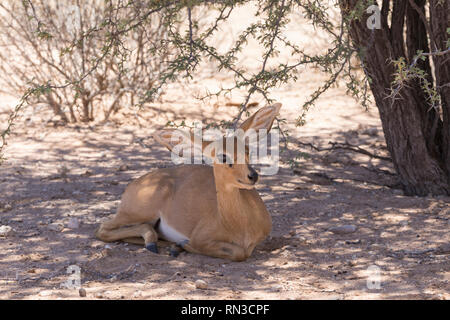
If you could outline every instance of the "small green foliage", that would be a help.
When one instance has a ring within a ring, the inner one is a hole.
[[[158,97],[166,85],[184,78],[193,79],[203,60],[212,63],[218,72],[231,73],[234,77],[234,83],[198,98],[207,99],[227,95],[236,90],[245,91],[246,95],[236,115],[232,120],[206,124],[208,128],[235,128],[242,118],[249,115],[247,106],[256,97],[268,104],[273,102],[273,91],[302,77],[305,69],[313,68],[326,74],[328,78],[307,100],[298,105],[299,115],[296,120],[298,127],[305,124],[308,111],[327,90],[342,83],[349,94],[364,107],[368,108],[371,102],[370,79],[362,64],[354,63],[362,60],[370,52],[373,38],[365,47],[355,47],[348,33],[352,23],[361,23],[367,15],[367,7],[378,3],[374,0],[356,0],[352,8],[344,7],[345,1],[299,0],[263,0],[259,1],[237,0],[209,1],[200,0],[164,1],[105,0],[105,13],[95,25],[83,30],[76,39],[67,43],[57,51],[62,59],[82,50],[87,40],[94,39],[100,43],[98,54],[88,59],[90,67],[58,84],[47,83],[41,86],[32,85],[12,114],[6,130],[1,135],[4,145],[13,121],[30,96],[47,94],[50,90],[73,87],[75,101],[86,93],[84,83],[96,70],[101,69],[105,61],[114,61],[109,67],[119,71],[120,79],[128,77],[134,72],[127,63],[132,55],[132,49],[128,47],[125,38],[137,34],[137,30],[146,30],[157,20],[164,31],[153,40],[149,52],[160,64],[154,67],[159,70],[157,75],[146,88],[139,93],[136,105],[141,108]],[[329,48],[315,54],[308,54],[301,44],[288,39],[284,32],[295,14],[300,12],[315,29],[325,31],[330,37]],[[427,53],[418,51],[412,66],[402,56],[392,62],[397,71],[393,78],[393,96],[412,79],[419,79],[422,88],[427,94],[431,106],[440,105],[440,97],[423,70],[417,67],[417,61],[427,59]],[[222,31],[222,24],[232,15],[236,8],[252,2],[256,10],[255,19],[240,32],[227,50],[220,51],[211,39]],[[33,5],[33,0],[21,0],[28,18],[37,23],[36,36],[50,43],[54,36],[47,29]],[[246,49],[250,41],[257,42],[263,51],[259,60],[260,64],[256,71],[250,70],[240,64],[240,56]],[[283,50],[288,50],[293,58],[290,63],[271,63]],[[287,146],[290,134],[285,129],[285,119],[277,119],[277,125]],[[329,14],[330,10],[340,6],[341,16],[336,22]],[[180,123],[168,122],[169,127],[192,127],[184,121]],[[201,22],[205,11],[210,19],[207,24]],[[446,46],[450,48],[450,38]],[[450,36],[450,27],[446,31]],[[172,50],[167,55],[167,48]]]
[[[130,59],[130,50],[122,40],[128,35],[151,24],[154,16],[159,14],[161,23],[167,32],[154,41],[159,44],[151,49],[151,54],[165,63],[152,86],[140,94],[137,107],[142,108],[147,102],[152,101],[159,95],[166,84],[177,81],[181,78],[192,79],[202,60],[208,60],[216,66],[218,72],[230,72],[234,74],[235,82],[231,87],[224,87],[214,92],[208,92],[202,99],[226,95],[235,90],[245,90],[247,94],[235,118],[231,120],[208,124],[207,127],[228,128],[235,128],[242,118],[249,115],[247,105],[256,94],[268,104],[274,102],[271,93],[274,89],[297,80],[305,66],[310,66],[330,75],[329,79],[312,94],[310,98],[299,107],[300,115],[297,120],[297,125],[304,125],[307,111],[317,102],[321,95],[338,82],[343,80],[347,85],[348,92],[366,106],[369,96],[365,75],[350,68],[350,60],[358,51],[350,45],[346,23],[335,24],[329,17],[328,10],[335,5],[327,1],[312,0],[304,1],[283,0],[279,1],[272,0],[254,1],[256,8],[256,19],[247,26],[236,38],[235,42],[224,52],[219,52],[209,40],[220,32],[222,23],[228,19],[236,8],[250,1],[234,0],[211,2],[196,0],[170,1],[148,1],[144,3],[137,1],[106,0],[104,4],[107,8],[105,16],[94,26],[82,31],[77,38],[60,49],[58,54],[62,58],[81,49],[87,39],[97,38],[101,41],[100,54],[90,60],[92,68],[86,70],[75,79],[65,80],[63,84],[46,85],[34,87],[34,91],[72,86],[75,92],[74,100],[80,99],[83,94],[83,83],[101,64],[106,58],[115,57],[115,67],[124,75],[132,73],[124,64]],[[304,16],[316,28],[326,31],[333,38],[329,49],[316,55],[306,54],[299,44],[293,43],[285,37],[284,32],[295,12],[303,12]],[[260,67],[257,72],[251,72],[239,64],[239,56],[253,38],[263,50]],[[22,0],[30,19],[37,22],[37,36],[43,40],[52,40],[52,35],[47,30],[33,4],[33,0]],[[282,48],[288,49],[297,60],[293,63],[270,64],[270,61],[278,56]],[[192,13],[198,8],[202,10],[208,9],[208,15],[215,15],[212,24],[205,25]],[[287,147],[289,134],[284,127],[284,119],[278,119],[277,124]],[[364,1],[358,6],[358,10],[349,13],[349,18],[354,19],[358,18],[365,5],[372,1]],[[166,57],[164,49],[170,47],[177,53]],[[170,122],[168,126],[183,127],[188,125],[183,121],[179,124]],[[7,131],[1,137],[8,135]]]
[[[425,72],[424,70],[417,66],[418,60],[425,61],[428,56],[441,54],[441,52],[429,53],[424,53],[423,50],[418,50],[410,65],[408,65],[404,56],[392,61],[396,71],[393,76],[390,98],[394,101],[401,89],[413,80],[418,80],[421,88],[427,96],[430,107],[438,110],[441,103],[441,97],[438,91],[429,80],[430,75]]]

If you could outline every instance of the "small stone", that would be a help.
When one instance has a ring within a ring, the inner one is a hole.
[[[442,245],[435,250],[435,254],[440,255],[450,254],[450,244],[444,244]]]
[[[109,249],[103,249],[101,252],[101,256],[103,257],[107,257],[111,255],[111,250]]]
[[[67,226],[70,229],[78,229],[80,225],[80,224],[77,218],[72,218],[68,221]]]
[[[341,225],[343,226],[338,226],[329,228],[328,231],[329,231],[336,234],[347,234],[355,232],[357,228],[353,225]]]
[[[102,299],[104,297],[102,293],[100,292],[98,292],[94,294],[94,297],[98,299]]]
[[[374,137],[378,136],[378,129],[376,128],[370,128],[366,129],[363,133],[370,136]]]
[[[109,282],[113,283],[113,282],[117,281],[117,275],[112,276],[109,280]]]
[[[360,244],[362,243],[361,239],[356,239],[354,240],[347,240],[346,239],[345,244],[351,245],[352,244]]]
[[[49,224],[48,227],[51,230],[56,232],[60,232],[64,229],[64,225],[60,223],[51,223],[53,224]]]
[[[119,171],[123,171],[121,172],[126,171],[129,169],[129,166],[125,164],[124,164],[119,167]]]
[[[13,228],[9,226],[3,225],[4,226],[0,226],[0,237],[7,237],[13,234],[14,232]]]
[[[298,244],[302,244],[305,245],[309,244],[308,240],[305,238],[299,235],[297,235],[297,238],[296,236]]]
[[[86,297],[87,295],[87,293],[85,289],[84,288],[80,288],[79,291],[79,296],[82,297]]]
[[[82,174],[82,176],[84,176],[88,177],[93,175],[93,172],[89,170],[86,170],[85,173]]]
[[[200,280],[195,281],[195,285],[196,289],[200,289],[204,290],[208,288],[208,286],[206,282],[202,280],[198,279]]]
[[[46,291],[41,291],[39,294],[39,295],[44,297],[52,295],[52,291],[48,290],[44,290]]]
[[[278,285],[280,284],[276,285],[275,285],[271,287],[271,291],[275,292],[279,292],[283,289],[282,285]]]
[[[334,247],[340,247],[344,245],[346,243],[343,241],[336,241],[336,244],[335,242]]]

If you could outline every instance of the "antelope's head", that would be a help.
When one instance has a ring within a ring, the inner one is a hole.
[[[232,135],[216,137],[213,139],[209,138],[201,132],[201,137],[194,132],[183,132],[177,129],[165,129],[158,131],[154,134],[154,138],[174,153],[179,156],[187,150],[190,158],[192,150],[195,156],[195,150],[203,156],[207,163],[212,164],[214,171],[215,182],[223,185],[227,188],[252,189],[258,180],[258,174],[254,168],[250,165],[250,145],[256,142],[269,132],[277,115],[281,107],[280,102],[276,104],[262,108],[255,113],[241,124],[238,129]]]

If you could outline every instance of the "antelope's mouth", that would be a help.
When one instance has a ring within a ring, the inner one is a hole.
[[[243,186],[243,187],[247,189],[252,188],[254,187],[256,182],[248,183],[242,181],[242,180],[239,179],[237,180],[239,184]]]

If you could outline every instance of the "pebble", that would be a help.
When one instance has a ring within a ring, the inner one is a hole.
[[[64,229],[64,225],[60,223],[51,223],[53,224],[49,224],[48,227],[51,230],[56,232],[60,232]]]
[[[203,289],[203,290],[208,288],[208,286],[206,282],[202,280],[197,280],[196,282],[195,280],[195,285],[196,289]]]
[[[283,288],[283,286],[281,285],[275,285],[271,287],[271,291],[276,292],[280,292]]]
[[[366,129],[363,133],[370,136],[374,137],[378,136],[378,129],[376,128],[370,128]]]
[[[13,228],[9,226],[3,225],[4,226],[0,226],[0,237],[6,237],[12,235],[14,232]]]
[[[300,244],[306,245],[309,244],[309,241],[305,238],[299,235],[297,235],[296,238],[297,238],[297,242]]]
[[[78,229],[80,225],[80,224],[77,218],[72,218],[68,221],[67,226],[68,228],[73,229]]]
[[[329,231],[336,234],[347,234],[355,232],[357,228],[353,225],[341,225],[343,226],[338,226],[329,228],[328,231]]]
[[[46,291],[42,291],[38,294],[41,296],[48,296],[52,295],[52,291],[48,290],[44,290]]]
[[[93,172],[89,170],[86,170],[84,174],[82,175],[87,176],[92,176]]]
[[[82,297],[86,297],[87,293],[85,289],[84,288],[80,288],[79,291],[79,296]]]
[[[435,252],[437,255],[441,255],[450,254],[450,244],[446,244],[442,245],[435,250]]]
[[[124,164],[119,167],[119,171],[123,171],[121,172],[126,171],[129,169],[129,166],[125,164]]]
[[[103,249],[101,252],[101,256],[103,257],[107,257],[111,255],[112,250],[110,249]]]

